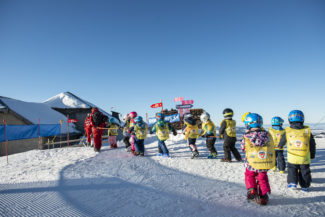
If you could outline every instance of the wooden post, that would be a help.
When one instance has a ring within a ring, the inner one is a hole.
[[[7,145],[9,144],[7,144],[6,129],[6,122],[3,118],[4,126],[4,134],[5,146],[7,161],[7,165],[8,163],[8,154]]]
[[[41,141],[40,128],[40,118],[38,118],[38,124],[39,138],[39,145],[41,151],[42,149]]]
[[[63,120],[60,120],[60,148],[62,148],[62,128]]]
[[[67,115],[67,145],[69,148],[69,115]]]

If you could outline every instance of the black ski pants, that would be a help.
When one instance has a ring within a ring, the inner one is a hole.
[[[310,164],[305,164],[301,165],[293,164],[288,163],[288,170],[287,183],[295,183],[295,184],[299,183],[299,184],[302,188],[306,188],[310,187],[310,186],[312,179],[311,175]]]
[[[224,143],[223,147],[224,151],[224,158],[229,161],[231,161],[232,158],[231,153],[232,153],[237,161],[241,161],[242,159],[240,154],[236,148],[235,146],[236,142],[236,138],[234,137],[225,137],[224,139]]]
[[[124,136],[123,139],[124,145],[125,143],[125,148],[127,148],[131,146],[129,139],[130,141],[130,137]]]
[[[217,153],[217,152],[214,146],[216,139],[217,138],[207,138],[206,140],[206,144],[207,148],[210,152],[211,153]]]
[[[275,150],[276,156],[276,164],[277,168],[281,171],[285,171],[286,167],[284,155],[283,153],[285,152],[282,150]]]

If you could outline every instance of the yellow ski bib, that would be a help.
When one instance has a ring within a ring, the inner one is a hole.
[[[118,129],[119,127],[117,125],[113,124],[114,125],[110,125],[108,131],[108,136],[117,136],[118,134]]]
[[[275,149],[278,150],[284,150],[284,148],[280,149],[278,146],[280,142],[281,138],[283,135],[285,131],[286,130],[276,130],[271,127],[269,129],[269,134],[271,135],[274,142]]]
[[[144,140],[147,136],[147,125],[145,125],[145,128],[142,128],[137,125],[136,124],[134,128],[137,139],[142,140]]]
[[[307,126],[302,129],[293,129],[289,127],[285,128],[287,143],[287,149],[290,154],[298,156],[303,157],[307,156],[309,153],[309,144],[311,135],[311,131],[309,127]]]
[[[229,137],[236,137],[236,121],[234,120],[225,120],[227,124],[226,127],[226,132]]]
[[[195,139],[199,138],[199,132],[198,125],[190,125],[188,122],[187,124],[185,136],[185,140],[187,140],[187,138]]]
[[[157,126],[159,125],[157,123],[156,126],[156,134],[158,138],[160,141],[164,141],[168,139],[169,137],[169,128],[167,122],[164,127]]]
[[[202,135],[205,135],[209,130],[209,132],[213,132],[213,136],[216,136],[216,128],[213,122],[211,121],[209,121],[205,123],[202,123]]]
[[[262,147],[253,145],[253,143],[247,138],[245,138],[245,147],[247,159],[248,163],[255,169],[270,169],[274,167],[275,165],[275,154],[274,143],[272,137],[270,137],[270,141],[266,145]]]

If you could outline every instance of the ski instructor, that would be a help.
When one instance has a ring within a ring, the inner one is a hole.
[[[92,131],[94,139],[94,151],[99,153],[102,145],[102,141],[103,129],[106,125],[106,121],[108,120],[108,117],[102,114],[98,109],[99,108],[94,107],[92,110],[91,117],[91,121]]]

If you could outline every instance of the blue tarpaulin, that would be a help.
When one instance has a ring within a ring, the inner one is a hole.
[[[4,127],[6,127],[6,138],[8,141],[25,139],[38,138],[40,134],[41,137],[46,137],[60,135],[60,124],[43,124],[39,125],[9,125],[3,126],[5,125],[0,125],[0,142],[5,142]]]

